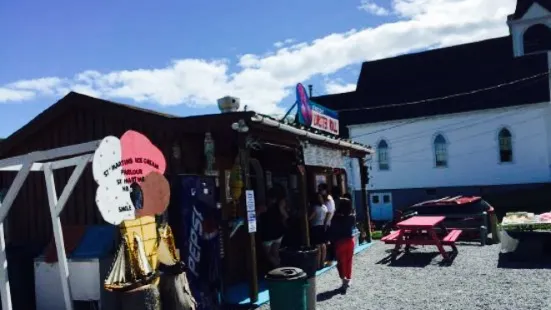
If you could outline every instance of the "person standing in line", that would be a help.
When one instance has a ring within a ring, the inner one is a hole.
[[[327,212],[327,208],[324,204],[321,195],[316,193],[312,198],[310,202],[310,213],[309,217],[310,227],[311,244],[317,247],[318,251],[318,264],[317,269],[323,268],[325,263],[326,257],[326,247],[327,239],[325,227],[325,221]]]
[[[328,185],[326,183],[318,184],[318,193],[322,196],[324,204],[327,208],[327,212],[325,220],[325,224],[326,232],[330,228],[332,219],[336,209],[335,202],[333,198],[329,193],[328,189]],[[326,244],[327,249],[329,262],[326,263],[328,266],[332,260],[333,262],[334,255],[334,251],[333,246],[329,243]]]
[[[327,209],[327,213],[326,217],[325,222],[326,227],[329,227],[331,225],[331,221],[333,216],[335,212],[335,202],[333,198],[329,193],[328,189],[328,185],[324,183],[323,183],[318,186],[318,193],[322,196],[325,206],[326,204]]]
[[[269,195],[268,206],[259,212],[258,220],[258,230],[264,251],[273,268],[278,268],[280,264],[279,251],[284,234],[285,234],[287,221],[289,217],[286,208],[286,198],[283,190],[275,187],[271,189]]]
[[[346,198],[341,198],[331,224],[329,232],[329,237],[334,246],[337,262],[337,267],[339,275],[342,281],[342,288],[346,289],[350,286],[352,277],[352,268],[354,249],[354,239],[353,234],[356,221],[352,204],[350,200]]]

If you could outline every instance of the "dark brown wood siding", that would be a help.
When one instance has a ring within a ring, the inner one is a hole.
[[[120,137],[126,130],[136,130],[148,136],[154,144],[158,146],[167,158],[168,168],[179,168],[174,173],[181,173],[182,165],[171,162],[173,134],[168,127],[168,118],[165,122],[161,117],[154,115],[149,119],[145,120],[143,115],[136,117],[122,113],[112,113],[108,111],[94,111],[90,109],[82,109],[77,106],[62,115],[34,134],[23,143],[16,146],[2,157],[6,158],[27,153],[38,150],[44,150],[101,139],[106,136],[111,135]],[[45,186],[44,176],[42,172],[31,172],[20,191],[9,213],[7,226],[9,241],[13,244],[31,244],[39,246],[45,245],[51,238],[51,219]],[[88,165],[82,177],[78,182],[61,215],[62,225],[89,225],[102,223],[103,221],[95,204],[96,185],[92,175],[91,165]],[[58,195],[60,195],[74,168],[67,168],[55,171],[56,188]],[[15,172],[0,172],[0,189],[9,187],[15,176]]]

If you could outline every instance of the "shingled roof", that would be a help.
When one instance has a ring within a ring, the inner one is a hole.
[[[355,92],[315,97],[311,100],[339,112],[342,130],[347,125],[369,123],[430,116],[545,102],[550,100],[547,53],[534,54],[516,58],[513,57],[511,37],[507,36],[468,44],[460,45],[363,63]],[[477,92],[472,94],[437,100],[423,101],[428,99],[445,97],[451,95],[494,87],[506,83],[501,87]],[[514,81],[518,81],[512,84],[506,84]],[[538,77],[526,79],[533,76]]]
[[[533,4],[538,4],[542,7],[551,12],[551,1],[549,0],[517,0],[517,3],[516,8],[514,13],[508,16],[509,21],[510,20],[516,20],[522,18],[530,8]]]
[[[68,113],[80,110],[100,111],[109,115],[115,114],[119,117],[122,115],[161,130],[167,128],[184,132],[205,132],[213,130],[230,130],[231,124],[241,119],[245,119],[269,128],[275,128],[311,140],[316,140],[322,143],[337,145],[344,149],[351,149],[361,152],[369,151],[370,147],[357,143],[323,134],[312,128],[303,128],[299,124],[282,121],[272,117],[251,111],[243,111],[232,113],[220,113],[207,115],[185,116],[179,116],[161,113],[155,111],[92,97],[74,92],[70,92],[11,135],[6,139],[0,139],[0,158],[4,157],[10,150],[26,141],[29,137],[45,128],[54,121],[58,121]]]

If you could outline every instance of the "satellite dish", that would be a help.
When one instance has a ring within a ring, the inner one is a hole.
[[[95,153],[92,166],[94,179],[98,185],[96,196],[96,203],[105,221],[114,225],[118,225],[125,220],[132,220],[144,216],[152,216],[163,213],[167,208],[170,198],[170,187],[164,175],[166,168],[166,161],[161,151],[146,137],[140,133],[129,130],[119,139],[113,136],[109,136],[103,139]]]

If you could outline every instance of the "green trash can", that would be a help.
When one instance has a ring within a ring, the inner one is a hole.
[[[307,303],[307,310],[316,310],[317,295],[316,288],[316,276],[318,261],[318,249],[315,247],[310,247],[302,246],[300,247],[292,247],[284,248],[280,250],[281,265],[299,268],[303,270],[307,275],[308,282]]]
[[[291,267],[282,267],[270,271],[266,276],[269,292],[271,310],[307,310],[307,292],[308,288],[307,275],[302,269]]]
[[[281,266],[286,266],[299,268],[306,272],[308,278],[315,277],[318,267],[318,251],[317,247],[313,246],[309,247],[303,246],[298,247],[287,247],[283,248],[279,251],[281,262]]]

